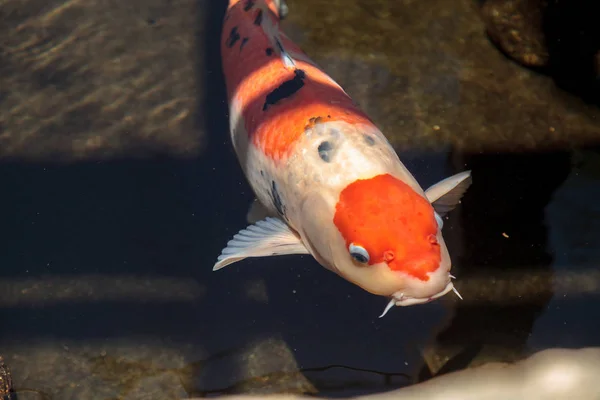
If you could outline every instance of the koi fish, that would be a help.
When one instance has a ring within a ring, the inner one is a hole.
[[[213,271],[249,257],[264,257],[295,254],[309,254],[322,266],[370,293],[390,298],[381,318],[394,306],[405,306],[430,302],[453,290],[460,297],[451,280],[451,261],[442,234],[443,216],[456,206],[471,183],[471,172],[466,171],[442,180],[424,191],[401,161],[384,135],[343,89],[280,30],[279,23],[286,5],[276,0],[229,0],[221,40],[221,54],[228,101],[231,140],[242,169],[256,196],[247,215],[249,226],[233,236],[217,259]]]

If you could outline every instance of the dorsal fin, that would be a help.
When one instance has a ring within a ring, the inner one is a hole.
[[[279,26],[279,21],[276,15],[271,11],[267,5],[263,3],[259,6],[262,12],[263,17],[260,21],[260,25],[263,30],[270,41],[274,49],[281,59],[285,67],[289,69],[296,69],[296,62],[292,56],[285,48],[282,41]],[[280,5],[277,6],[281,9]]]
[[[296,65],[295,61],[290,54],[286,50],[283,45],[280,39],[279,34],[276,34],[278,35],[273,37],[274,45],[286,68],[291,69],[295,69]]]

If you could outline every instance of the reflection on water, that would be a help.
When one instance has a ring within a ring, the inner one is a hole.
[[[218,44],[225,1],[155,0],[122,3],[0,0],[0,242],[0,353],[11,369],[16,389],[48,399],[174,398],[241,392],[287,392],[342,396],[390,390],[442,373],[491,360],[511,360],[539,347],[599,345],[593,314],[599,307],[595,225],[598,170],[595,153],[584,153],[584,165],[569,152],[498,155],[495,146],[513,141],[550,147],[569,126],[579,139],[598,128],[588,109],[577,109],[575,100],[568,106],[541,78],[505,62],[479,33],[477,18],[466,5],[411,6],[401,1],[376,10],[367,36],[364,25],[340,30],[325,43],[314,34],[364,16],[326,12],[320,1],[290,1],[289,29],[305,49],[353,95],[398,144],[436,142],[436,152],[402,148],[401,155],[425,187],[459,170],[472,169],[474,181],[460,208],[452,212],[444,228],[464,302],[448,296],[431,304],[398,309],[378,320],[385,302],[326,271],[309,257],[297,256],[247,260],[216,274],[210,270],[223,245],[245,224],[246,210],[253,198],[228,141],[227,113]],[[364,9],[364,1],[346,2],[348,10]],[[448,150],[473,148],[475,142],[487,152]],[[439,12],[426,17],[419,6]],[[321,19],[306,17],[317,8]],[[389,45],[400,37],[407,46]],[[471,38],[468,44],[447,37]]]

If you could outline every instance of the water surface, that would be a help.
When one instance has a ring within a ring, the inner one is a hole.
[[[374,33],[390,30],[430,45],[421,49],[407,44],[419,68],[397,69],[410,62],[405,49],[374,45],[366,52],[364,32],[350,23],[357,16],[328,13],[321,2],[291,1],[287,30],[379,123],[424,187],[460,170],[473,169],[474,184],[444,227],[464,301],[451,296],[427,305],[394,309],[384,319],[377,319],[386,300],[369,294],[323,269],[308,256],[247,260],[214,273],[210,270],[223,246],[245,223],[246,210],[253,198],[228,141],[227,109],[218,53],[223,3],[158,0],[118,4],[0,0],[3,40],[0,99],[0,237],[2,245],[0,255],[0,352],[12,371],[16,388],[26,396],[62,399],[169,398],[253,391],[319,392],[323,396],[341,396],[390,390],[441,372],[493,360],[510,361],[542,348],[598,346],[599,287],[595,193],[600,186],[596,148],[582,154],[561,149],[564,138],[548,141],[548,125],[573,126],[566,136],[593,131],[593,111],[572,100],[568,109],[548,82],[500,57],[477,29],[478,21],[465,4],[449,9],[438,2],[431,20],[408,2],[398,2],[405,15],[399,20],[396,8],[367,18]],[[475,60],[496,73],[494,77],[473,67],[472,54],[435,45],[443,37],[466,28],[477,45],[489,50]],[[538,138],[539,152],[507,151],[518,135],[496,136],[505,127],[522,127],[527,138]],[[310,36],[327,26],[340,29],[334,52]],[[510,93],[518,93],[526,111],[515,115]],[[365,4],[359,0],[348,3],[350,11]],[[312,3],[320,19],[307,16]],[[502,86],[502,76],[518,76]]]

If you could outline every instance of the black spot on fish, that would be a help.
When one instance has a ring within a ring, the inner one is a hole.
[[[327,141],[323,141],[318,147],[318,153],[321,159],[324,161],[329,163],[331,160],[331,153],[333,149],[333,147],[331,143]]]
[[[240,35],[239,35],[237,26],[235,27],[233,27],[227,40],[226,45],[230,48],[240,39]]]
[[[364,134],[363,137],[365,141],[369,146],[373,146],[375,143],[375,142],[374,138],[366,134]]]
[[[269,47],[269,48],[266,49],[266,54],[267,56],[271,56],[272,55],[274,51],[273,49]]]
[[[306,76],[305,72],[299,68],[294,71],[295,76],[291,79],[282,83],[279,87],[276,88],[266,96],[266,99],[263,107],[263,111],[266,111],[269,106],[277,104],[280,101],[291,96],[300,90],[304,85],[304,80]]]
[[[241,43],[240,46],[240,52],[241,52],[245,44],[248,42],[249,38],[248,37],[244,37],[246,38],[243,38]]]
[[[315,127],[315,125],[320,123],[324,120],[323,119],[322,117],[311,117],[305,127],[305,131],[311,129]]]
[[[261,170],[260,171],[261,176],[264,176],[264,172],[265,171]]]
[[[323,120],[323,118],[319,116],[320,117],[313,117],[309,119],[309,123],[313,125],[315,125],[321,123]]]
[[[277,210],[280,216],[287,220],[287,218],[285,214],[285,207],[282,202],[280,195],[278,192],[277,187],[275,181],[272,181],[271,195],[272,197],[273,204]]]
[[[262,23],[263,13],[262,9],[259,9],[257,13],[256,17],[254,21],[254,24],[259,26]]]
[[[254,0],[247,0],[245,5],[244,7],[244,11],[249,11],[255,4]]]

